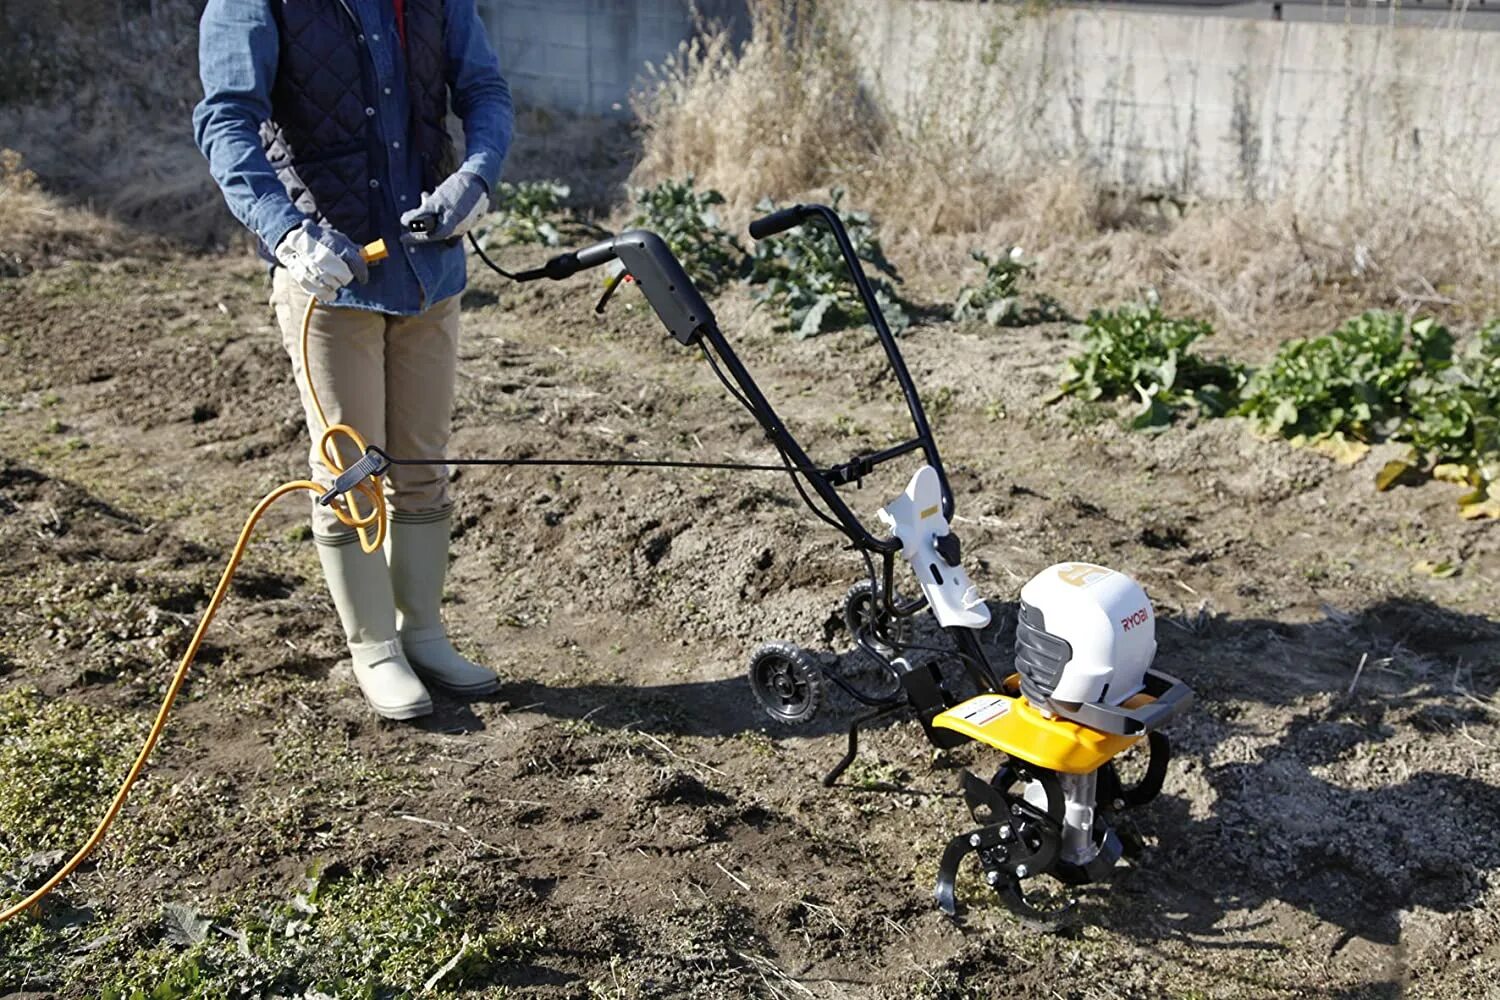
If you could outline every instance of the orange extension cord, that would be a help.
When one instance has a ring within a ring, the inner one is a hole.
[[[34,907],[80,867],[101,842],[125,804],[131,790],[158,743],[175,702],[184,685],[207,632],[228,591],[257,524],[269,508],[286,495],[304,490],[320,497],[326,488],[310,480],[295,480],[280,485],[260,500],[246,519],[229,560],[170,683],[145,742],[108,809],[88,839],[65,864],[38,889],[0,913],[0,926]],[[378,475],[361,481],[354,491],[370,501],[370,510],[362,515],[350,496],[345,510],[337,501],[332,509],[341,522],[357,531],[361,547],[369,555],[383,547],[387,526],[386,504]],[[354,429],[343,424],[329,425],[310,375],[306,379],[312,405],[325,429],[320,437],[319,448],[323,464],[336,479],[344,471],[337,454],[337,442],[342,437],[363,456],[367,445]],[[308,373],[310,325],[318,301],[310,296],[301,324],[301,349],[304,373]],[[383,240],[364,246],[362,255],[372,264],[388,256]]]

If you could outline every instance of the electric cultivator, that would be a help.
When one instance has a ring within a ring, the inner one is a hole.
[[[889,676],[883,690],[870,692],[804,650],[779,641],[761,646],[751,658],[749,674],[755,696],[772,718],[787,724],[805,723],[817,713],[829,682],[870,709],[850,726],[848,752],[824,781],[831,785],[854,760],[860,726],[909,708],[934,746],[947,749],[972,740],[1000,751],[1002,761],[988,782],[964,770],[961,786],[976,827],[952,839],[942,857],[936,889],[937,904],[950,915],[958,913],[954,881],[967,855],[976,854],[987,882],[1008,907],[1032,925],[1057,926],[1067,908],[1029,901],[1023,885],[1045,874],[1072,886],[1104,878],[1121,856],[1123,843],[1111,824],[1118,813],[1150,802],[1161,790],[1171,748],[1160,728],[1190,705],[1188,686],[1151,668],[1156,649],[1153,609],[1143,589],[1126,575],[1087,563],[1061,563],[1039,573],[1021,589],[1013,671],[999,672],[978,639],[992,615],[962,565],[959,539],[951,528],[955,504],[937,447],[908,370],[838,215],[823,205],[799,205],[758,220],[749,229],[757,240],[818,220],[832,230],[907,404],[916,433],[910,440],[830,468],[814,466],[731,348],[708,306],[664,242],[651,232],[633,231],[583,250],[562,255],[517,279],[565,278],[581,270],[617,261],[610,292],[626,275],[633,279],[676,341],[699,348],[730,394],[757,419],[809,509],[844,535],[863,558],[868,574],[846,597],[845,620],[855,641]],[[848,507],[837,488],[859,482],[879,465],[910,454],[925,458],[904,492],[878,512],[884,533],[873,533]],[[929,610],[952,644],[947,650],[913,644],[913,618]],[[894,580],[897,556],[911,566],[921,596],[899,599]],[[1137,756],[1130,781],[1115,766],[1116,755],[1144,744],[1144,767]]]
[[[729,345],[707,304],[661,237],[639,229],[551,259],[542,267],[513,275],[494,264],[469,236],[483,262],[511,281],[560,280],[609,263],[614,273],[595,311],[602,311],[623,280],[632,279],[676,341],[698,348],[729,394],[755,418],[780,457],[780,465],[629,460],[393,458],[342,424],[326,427],[322,449],[329,457],[332,441],[346,438],[364,455],[346,469],[327,457],[336,480],[329,490],[310,480],[290,481],[269,492],[253,509],[172,680],[144,745],[105,815],[85,844],[40,887],[0,912],[0,925],[28,911],[79,867],[104,837],[149,758],[261,516],[283,496],[310,490],[325,506],[358,491],[373,505],[368,514],[340,513],[368,552],[380,549],[386,518],[378,477],[394,464],[639,466],[785,471],[808,509],[846,537],[868,572],[846,597],[845,618],[855,642],[888,676],[883,690],[871,692],[805,650],[780,642],[762,645],[751,658],[750,679],[755,696],[773,718],[792,725],[815,717],[829,682],[871,710],[850,725],[848,752],[823,781],[830,785],[854,762],[860,727],[909,709],[938,749],[975,741],[1000,751],[1002,760],[990,781],[962,772],[963,794],[977,827],[952,839],[943,854],[936,889],[937,904],[949,915],[957,915],[956,878],[967,855],[976,854],[986,881],[1028,925],[1050,928],[1062,924],[1069,906],[1041,905],[1022,885],[1045,874],[1072,886],[1103,879],[1122,855],[1122,840],[1111,824],[1118,813],[1150,802],[1161,790],[1171,749],[1160,728],[1190,705],[1192,694],[1182,682],[1150,669],[1156,650],[1153,609],[1142,587],[1124,575],[1085,562],[1052,565],[1021,588],[1013,671],[1001,674],[989,660],[978,637],[992,616],[961,563],[952,492],[914,384],[838,214],[823,205],[797,206],[760,218],[749,230],[759,240],[816,220],[830,228],[905,399],[916,433],[907,441],[826,469],[813,465]],[[878,512],[885,532],[874,534],[848,507],[837,489],[861,481],[884,463],[919,453],[924,460],[903,493]],[[947,649],[913,643],[915,617],[929,610],[951,645]],[[894,581],[897,555],[911,566],[920,596],[899,599]],[[1134,768],[1120,765],[1119,755],[1138,746]],[[386,253],[378,242],[364,249],[372,263]],[[315,300],[303,320],[305,339]]]

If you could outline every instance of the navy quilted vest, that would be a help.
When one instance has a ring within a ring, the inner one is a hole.
[[[366,58],[359,24],[345,0],[271,0],[281,35],[278,73],[272,87],[272,119],[261,127],[262,142],[269,160],[298,209],[363,244],[377,237],[378,191],[372,187],[375,158],[381,154],[374,120],[365,111],[377,103],[373,69]],[[455,152],[445,124],[448,106],[444,51],[444,0],[405,0],[407,77],[411,103],[409,142],[423,162],[423,190],[432,190],[456,165]]]

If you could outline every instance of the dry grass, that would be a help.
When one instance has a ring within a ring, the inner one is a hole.
[[[67,259],[105,260],[136,243],[116,224],[93,213],[67,205],[38,186],[35,174],[24,166],[21,156],[13,150],[0,149],[0,216],[6,223],[0,230],[0,277],[17,275]]]
[[[876,212],[887,247],[910,277],[908,295],[944,302],[972,275],[971,248],[1019,245],[1043,260],[1042,287],[1078,312],[1158,290],[1170,308],[1207,316],[1233,339],[1268,344],[1329,325],[1348,312],[1375,306],[1431,310],[1462,324],[1500,307],[1500,227],[1470,190],[1426,179],[1420,190],[1375,192],[1336,212],[1292,205],[1173,204],[1104,190],[1087,166],[1040,154],[1036,121],[1047,78],[1004,71],[1027,12],[997,16],[987,37],[955,39],[952,57],[945,48],[898,109],[885,107],[861,84],[859,62],[837,5],[806,0],[751,0],[752,33],[738,51],[725,31],[708,30],[655,70],[652,86],[634,99],[641,153],[629,180],[639,185],[690,173],[729,196],[728,217],[743,224],[758,200],[826,198],[829,187],[846,187],[849,204]],[[13,48],[43,69],[2,78],[32,91],[0,90],[0,130],[54,191],[141,232],[164,234],[200,247],[242,239],[192,142],[188,117],[198,93],[194,57],[196,4],[190,0],[160,0],[146,7],[123,0],[87,0],[99,9],[87,19],[51,17],[60,0],[0,9]],[[627,129],[601,128],[598,120],[523,109],[511,177],[568,175],[582,207],[606,215],[632,159]],[[90,225],[107,241],[108,224],[88,223],[36,189],[0,191],[10,212],[40,221],[2,236],[8,255],[42,259],[64,244],[88,254]],[[87,74],[67,65],[69,58],[89,61]]]
[[[116,0],[81,0],[76,4],[47,0],[33,4],[6,5],[0,18],[12,56],[26,59],[31,71],[0,77],[0,131],[52,191],[145,234],[168,236],[197,247],[233,239],[238,231],[191,138],[191,110],[201,92],[196,76],[197,4],[191,0],[155,0],[150,5]]]
[[[852,44],[827,6],[800,0],[754,0],[752,37],[737,53],[725,32],[712,30],[657,71],[653,86],[635,101],[643,132],[643,155],[631,179],[638,184],[691,173],[730,198],[730,215],[743,222],[764,195],[782,202],[823,196],[834,185],[850,189],[850,204],[872,210],[882,223],[886,245],[914,278],[908,292],[941,300],[953,294],[971,268],[969,248],[1021,245],[1044,260],[1043,284],[1077,312],[1158,290],[1168,307],[1207,316],[1242,347],[1270,344],[1329,325],[1350,312],[1378,306],[1435,312],[1463,324],[1500,307],[1500,281],[1492,264],[1500,254],[1500,228],[1471,191],[1426,181],[1420,189],[1367,193],[1337,211],[1280,202],[1268,205],[1182,204],[1105,191],[1087,167],[1037,152],[1045,141],[1031,131],[1047,80],[1006,76],[1007,46],[1026,12],[997,20],[992,36],[942,46],[924,87],[908,91],[901,109],[883,108],[863,87]]]
[[[570,188],[569,205],[581,212],[607,217],[616,207],[622,187],[637,158],[631,127],[617,119],[594,115],[559,112],[524,104],[516,109],[515,140],[505,163],[505,178],[513,182],[533,180],[563,180]]]
[[[819,6],[811,0],[751,0],[752,36],[738,54],[726,30],[712,30],[685,45],[662,66],[653,68],[651,85],[632,102],[643,131],[643,156],[633,176],[638,182],[694,174],[701,184],[719,189],[737,209],[745,212],[766,193],[796,193],[834,183],[869,162],[879,149],[882,126],[876,111],[851,72],[852,60]]]

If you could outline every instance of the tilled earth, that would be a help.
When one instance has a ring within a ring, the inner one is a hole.
[[[310,867],[455,877],[464,910],[546,929],[539,946],[485,973],[483,990],[521,996],[990,997],[1495,996],[1500,975],[1499,544],[1494,526],[1457,519],[1452,488],[1437,483],[1376,494],[1370,462],[1351,468],[1255,435],[1238,419],[1184,424],[1152,437],[1122,430],[1117,410],[1047,400],[1070,344],[1063,324],[999,331],[927,318],[902,340],[953,477],[966,562],[996,614],[986,642],[1007,659],[1018,587],[1042,567],[1070,558],[1101,562],[1137,576],[1158,606],[1159,667],[1189,681],[1199,700],[1171,730],[1176,756],[1162,798],[1130,819],[1144,851],[1080,899],[1081,928],[1059,937],[1025,931],[969,877],[963,926],[937,912],[930,892],[941,847],[970,823],[957,792],[960,767],[993,768],[995,756],[971,747],[936,757],[908,720],[875,728],[841,786],[822,788],[856,707],[836,698],[804,729],[777,729],[755,707],[743,666],[758,642],[784,638],[861,669],[837,613],[862,565],[775,474],[607,469],[462,469],[447,616],[462,647],[504,675],[500,695],[470,705],[442,699],[432,719],[402,725],[373,718],[354,689],[298,499],[282,503],[262,526],[153,764],[107,843],[46,914],[55,959],[22,969],[1,963],[0,993],[87,995],[167,936],[166,903],[211,910],[221,896],[287,899]],[[250,505],[276,483],[302,475],[307,443],[258,266],[248,260],[160,256],[57,266],[0,282],[0,689],[28,688],[117,715],[142,732]],[[697,355],[672,343],[632,291],[597,319],[588,281],[516,291],[482,274],[468,293],[455,455],[769,459],[767,448]],[[879,350],[861,330],[793,342],[735,290],[716,302],[722,324],[814,456],[829,462],[897,440],[905,430]],[[905,466],[846,493],[867,518],[904,485]],[[1421,562],[1458,568],[1442,579],[1412,571]]]

